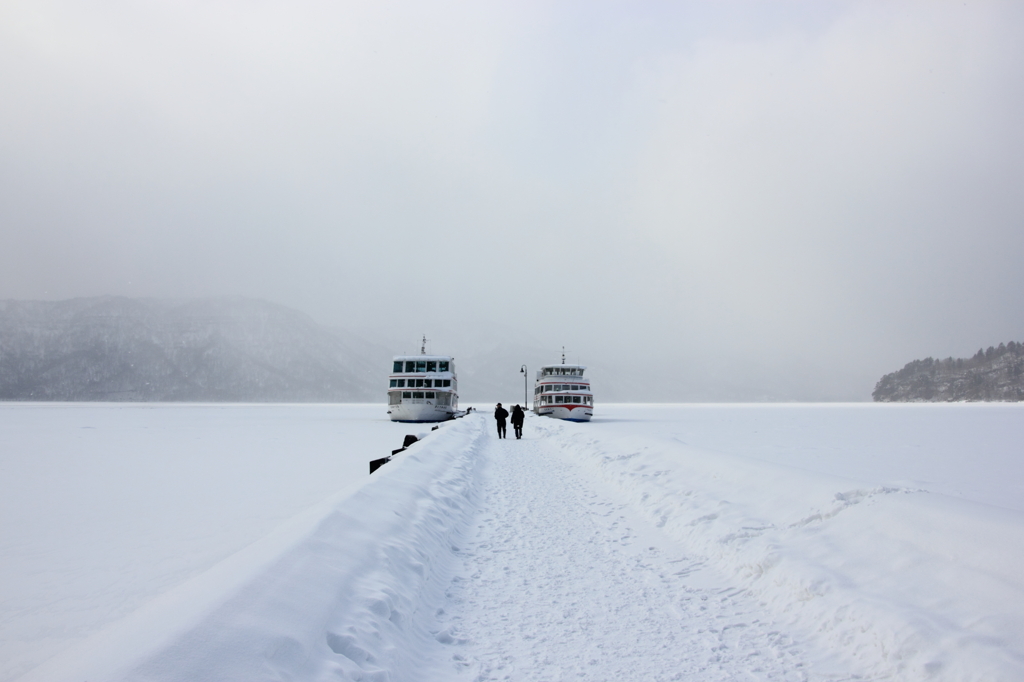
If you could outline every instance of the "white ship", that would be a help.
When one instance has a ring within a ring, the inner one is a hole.
[[[544,366],[537,372],[534,394],[534,411],[539,415],[580,422],[590,421],[593,414],[593,397],[589,380],[584,378],[585,365],[565,364],[564,352],[561,364]]]
[[[452,356],[425,355],[426,338],[424,338],[420,356],[393,356],[393,370],[389,377],[388,404],[388,414],[391,421],[408,422],[437,422],[452,419],[458,409],[457,380]]]

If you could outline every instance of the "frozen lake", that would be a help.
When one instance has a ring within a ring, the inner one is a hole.
[[[573,635],[585,621],[590,641],[611,643],[612,620],[602,625],[591,612],[544,619],[552,593],[507,590],[507,577],[528,567],[561,575],[573,568],[544,558],[579,535],[555,536],[558,518],[544,522],[544,508],[578,499],[559,515],[615,541],[600,555],[645,574],[662,565],[633,555],[641,538],[660,556],[690,556],[689,578],[665,586],[662,601],[718,587],[754,596],[729,603],[755,621],[778,620],[804,648],[779,645],[770,628],[739,643],[760,656],[771,654],[829,680],[868,675],[880,679],[951,679],[977,656],[986,656],[996,672],[1019,671],[1024,605],[1014,567],[1023,559],[1024,411],[1020,405],[604,405],[589,425],[529,419],[525,441],[496,442],[486,413],[449,424],[370,478],[366,464],[400,446],[403,434],[426,432],[427,426],[389,423],[380,405],[218,405],[0,404],[0,680],[12,680],[63,651],[35,679],[57,671],[130,671],[159,662],[157,679],[188,679],[189,661],[165,653],[221,616],[240,592],[254,595],[232,611],[232,622],[261,623],[269,609],[254,584],[273,579],[286,586],[275,599],[295,602],[272,622],[306,631],[314,621],[329,631],[310,634],[303,679],[352,679],[376,670],[410,680],[423,665],[444,677],[534,679],[587,672],[596,680],[615,672],[609,662],[572,659]],[[243,643],[260,638],[249,631],[204,654],[222,662],[221,675],[280,680],[302,668],[279,656],[255,671],[234,666],[253,659]],[[356,595],[393,592],[388,613],[407,613],[407,629],[391,632],[378,626],[368,641],[358,623],[332,627],[359,612]],[[471,593],[473,603],[486,603],[567,643],[536,650],[537,633],[503,631],[509,625],[463,605]],[[746,668],[743,660],[714,663],[721,678],[788,679],[785,665]],[[641,667],[649,679],[670,679],[665,668],[684,669],[653,649]],[[523,559],[489,575],[498,551],[493,536],[505,538]],[[336,552],[333,578],[306,575],[324,547]],[[136,649],[118,646],[117,627],[126,621],[147,641]],[[549,547],[533,557],[512,535],[518,526]],[[692,626],[701,615],[680,603],[669,608],[677,622]],[[706,654],[697,640],[676,647],[692,664]],[[622,592],[630,586],[593,577],[592,591]],[[392,552],[415,554],[405,580]],[[905,658],[891,661],[868,641],[873,637]],[[694,679],[714,679],[704,665],[688,668]],[[387,651],[398,645],[417,659],[388,658]],[[405,509],[416,510],[415,521],[392,526]],[[533,479],[529,497],[509,480]],[[384,550],[390,573],[368,559]],[[315,585],[333,596],[304,601]],[[836,621],[816,634],[824,612]],[[533,506],[537,513],[523,517],[514,510]],[[880,629],[857,640],[866,624]],[[950,591],[951,578],[971,585]],[[641,607],[634,628],[646,628]]]

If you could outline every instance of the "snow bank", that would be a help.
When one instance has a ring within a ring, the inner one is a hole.
[[[409,679],[430,673],[419,668],[422,649],[433,641],[427,604],[441,600],[451,556],[450,536],[460,529],[470,508],[481,418],[469,418],[445,425],[399,455],[368,479],[302,514],[263,539],[34,670],[22,678],[25,682],[70,679],[112,680],[343,679],[387,680],[393,674]]]
[[[834,665],[867,671],[873,678],[909,680],[1024,680],[1024,526],[1024,513],[911,488],[857,481],[731,454],[688,447],[672,437],[642,435],[611,420],[607,424],[548,424],[566,457],[577,461],[644,511],[651,521],[719,569],[770,608],[781,621],[812,636],[839,655]]]
[[[381,405],[297,405],[34,403],[0,403],[0,681],[9,681],[262,538],[284,522],[368,477],[367,461],[398,447],[410,427],[389,421]]]

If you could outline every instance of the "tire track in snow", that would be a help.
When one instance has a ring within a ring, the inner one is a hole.
[[[653,680],[807,680],[810,676],[799,646],[772,625],[769,617],[742,591],[708,583],[702,563],[606,493],[600,492],[583,473],[536,435],[539,430],[557,438],[558,429],[541,427],[531,418],[526,431],[532,438],[489,441],[480,454],[486,460],[478,517],[457,551],[456,572],[446,591],[446,603],[438,611],[437,641],[446,647],[453,679],[492,680],[636,679]]]

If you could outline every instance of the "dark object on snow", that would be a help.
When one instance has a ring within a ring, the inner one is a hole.
[[[430,430],[435,431],[439,429],[439,426],[435,426]]]
[[[522,429],[525,416],[523,409],[518,404],[513,407],[511,417],[511,421],[513,425],[516,438],[520,439],[522,435]]]
[[[392,450],[392,456],[370,461],[370,472],[371,474],[387,462],[394,456],[406,450],[406,448],[420,440],[415,435],[409,434],[404,437],[403,446],[400,448]],[[432,430],[436,430],[440,427],[435,426]]]
[[[509,415],[508,411],[504,409],[500,403],[497,403],[494,414],[494,418],[496,419],[498,435],[499,438],[505,438],[506,426],[506,419]]]

